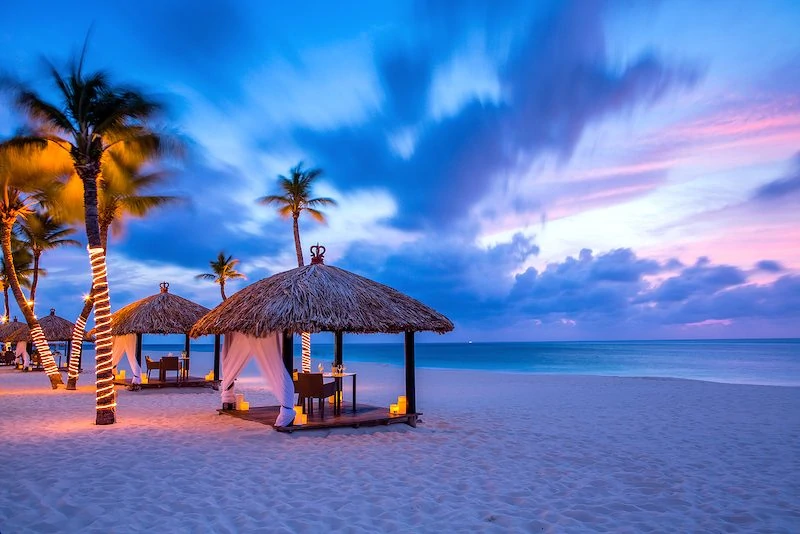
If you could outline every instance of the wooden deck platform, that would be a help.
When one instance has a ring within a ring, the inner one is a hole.
[[[253,407],[246,411],[228,410],[218,410],[219,415],[227,415],[271,426],[281,432],[289,432],[347,427],[378,426],[399,423],[406,423],[415,428],[419,413],[413,413],[398,415],[390,415],[387,407],[380,407],[360,404],[354,414],[352,408],[345,403],[341,415],[333,416],[333,409],[330,405],[326,407],[324,420],[322,419],[319,410],[315,409],[313,416],[309,416],[307,425],[280,427],[274,424],[279,412],[279,406]]]
[[[150,389],[184,387],[218,387],[219,381],[207,380],[201,377],[193,377],[191,376],[187,379],[177,380],[173,377],[163,381],[152,379],[145,383],[138,385],[143,389]],[[129,386],[133,383],[131,378],[126,378],[122,380],[115,379],[113,384],[123,386]]]

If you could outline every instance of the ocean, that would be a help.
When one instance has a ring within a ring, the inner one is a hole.
[[[421,368],[462,369],[517,373],[594,375],[640,377],[666,377],[730,383],[789,386],[800,386],[800,339],[759,339],[755,340],[716,340],[648,341],[463,343],[417,343],[416,348],[416,364]],[[383,344],[349,343],[345,340],[343,360],[346,365],[356,369],[359,362],[373,362],[403,366],[403,344]],[[206,374],[213,365],[213,344],[192,343],[192,375]],[[321,362],[328,368],[333,358],[333,344],[315,342],[312,346],[312,370]],[[146,337],[143,353],[157,358],[170,352],[177,354],[184,348],[182,344],[148,344]],[[252,362],[243,374],[256,376],[257,370]],[[299,365],[300,346],[295,345],[295,358]]]

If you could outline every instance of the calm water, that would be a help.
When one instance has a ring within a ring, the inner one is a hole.
[[[669,377],[735,383],[793,386],[800,386],[800,339],[784,340],[718,340],[672,341],[586,342],[481,343],[440,343],[416,344],[417,367],[483,370],[522,373],[657,377]],[[396,365],[403,365],[403,344],[357,344],[344,342],[344,363],[357,369],[357,362],[375,362]],[[212,367],[212,344],[192,344],[192,375],[206,374]],[[316,343],[312,347],[313,370],[320,361],[329,366],[333,358],[333,344]],[[171,351],[177,355],[183,348],[182,344],[149,344],[145,342],[144,353],[156,357]],[[244,372],[249,375],[258,373],[252,363]],[[299,362],[300,347],[295,345],[295,358]]]

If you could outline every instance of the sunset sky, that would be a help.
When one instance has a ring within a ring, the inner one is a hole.
[[[213,308],[219,301],[218,286],[194,279],[222,249],[240,259],[248,280],[231,282],[229,291],[296,265],[290,223],[254,200],[276,192],[276,177],[301,160],[326,172],[315,193],[337,199],[340,206],[327,210],[329,225],[300,221],[304,249],[317,242],[327,246],[326,262],[390,285],[436,308],[454,321],[457,330],[445,337],[423,336],[424,340],[459,341],[745,337],[799,337],[800,329],[800,1],[529,2],[338,2],[182,1],[142,0],[132,3],[84,2],[80,10],[65,2],[8,3],[0,7],[0,72],[20,78],[45,94],[51,91],[42,57],[62,67],[79,48],[93,22],[87,66],[109,71],[115,81],[132,83],[166,101],[172,112],[164,125],[186,137],[190,152],[162,193],[185,195],[191,202],[127,223],[124,234],[110,244],[109,265],[113,308],[157,292],[159,281],[168,281],[173,292]],[[49,271],[36,297],[39,315],[55,306],[58,314],[74,321],[90,285],[86,248],[71,248],[45,254],[42,265]],[[0,107],[0,139],[10,136],[22,123],[5,99]]]

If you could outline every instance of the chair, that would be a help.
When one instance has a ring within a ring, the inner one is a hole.
[[[7,365],[11,365],[15,364],[16,358],[16,357],[13,351],[5,351],[2,355],[2,364]]]
[[[313,400],[318,399],[321,412],[321,417],[324,419],[325,400],[336,395],[336,386],[335,382],[323,383],[323,377],[321,373],[299,373],[296,385],[296,391],[302,401],[305,409],[305,401],[308,400],[308,414],[313,416]]]
[[[176,371],[176,381],[180,381],[180,364],[178,356],[163,356],[160,361],[160,376],[162,381],[166,381],[166,375],[167,371]]]
[[[154,361],[148,356],[145,357],[148,381],[150,380],[150,373],[153,369],[159,371],[159,379],[160,377],[161,361]]]

